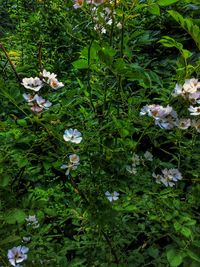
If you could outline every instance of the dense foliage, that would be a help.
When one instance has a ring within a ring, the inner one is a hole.
[[[0,51],[0,154],[0,266],[38,266],[139,267],[147,266],[152,267],[200,267],[200,168],[199,164],[200,138],[200,59],[200,22],[199,18],[200,6],[199,0],[72,0],[0,0],[1,9],[0,34],[1,38]]]

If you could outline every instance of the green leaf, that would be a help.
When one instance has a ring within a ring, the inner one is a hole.
[[[88,67],[88,61],[85,59],[80,59],[78,60],[73,62],[72,65],[75,67],[73,68],[80,69],[87,69]]]
[[[27,126],[27,121],[24,119],[18,119],[17,122],[18,125],[23,126]]]
[[[156,3],[158,3],[158,5],[162,6],[166,6],[171,5],[179,1],[180,0],[160,0]]]
[[[192,259],[200,263],[200,259],[199,255],[198,255],[192,251],[191,250],[187,250],[187,255]]]
[[[171,248],[171,249],[167,251],[167,258],[169,263],[171,267],[175,267],[179,266],[182,262],[183,260],[182,256],[178,251],[173,248]]]
[[[190,229],[184,226],[183,226],[180,231],[184,236],[188,238],[189,237],[193,234],[192,233]]]
[[[168,12],[181,26],[181,27],[189,33],[195,42],[198,48],[200,49],[200,28],[196,25],[194,23],[192,19],[188,18],[183,18],[183,16],[179,13],[177,11],[169,10]]]
[[[0,187],[5,187],[9,184],[10,178],[9,176],[2,176],[0,179]]]
[[[13,235],[15,236],[10,236],[6,238],[5,239],[0,241],[0,246],[7,245],[9,243],[15,243],[20,240],[21,240],[21,237],[19,236],[17,236]]]
[[[148,11],[153,15],[160,15],[160,9],[158,5],[157,4],[153,4],[148,7]]]
[[[23,210],[15,209],[10,211],[9,211],[5,217],[4,220],[5,218],[6,223],[11,224],[19,223],[23,223],[25,221],[26,215]]]

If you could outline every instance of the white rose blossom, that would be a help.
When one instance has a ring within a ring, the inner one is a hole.
[[[22,262],[27,259],[27,254],[26,254],[29,250],[30,249],[24,246],[16,246],[18,247],[14,247],[10,250],[8,250],[8,255],[7,253],[8,259],[11,265],[17,267],[15,266],[20,266],[18,265],[17,264]]]
[[[37,92],[42,88],[43,84],[43,83],[40,78],[36,77],[35,78],[31,77],[29,78],[24,78],[22,81],[22,85],[27,89],[33,90],[33,91]]]
[[[191,106],[187,109],[190,111],[190,115],[196,116],[200,115],[200,105],[199,107],[195,107]]]
[[[82,135],[77,129],[73,129],[72,128],[65,130],[65,131],[63,136],[64,140],[68,142],[68,141],[73,143],[78,144],[82,141]]]
[[[105,191],[105,195],[110,202],[118,200],[120,194],[119,193],[115,191],[112,193],[111,193],[107,191],[106,193]]]

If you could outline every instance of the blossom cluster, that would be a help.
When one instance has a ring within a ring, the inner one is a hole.
[[[55,90],[64,86],[64,84],[63,83],[58,81],[56,77],[57,75],[49,72],[44,69],[42,73],[40,73],[40,77],[36,77],[24,78],[22,81],[22,85],[27,89],[32,90],[32,94],[23,93],[23,97],[31,108],[32,111],[38,113],[42,111],[44,109],[48,109],[52,104],[50,101],[46,100],[41,96],[40,95],[34,93],[41,91],[39,90],[46,84],[48,85]]]
[[[174,90],[172,94],[174,97],[178,96],[182,96],[183,98],[188,100],[193,104],[200,104],[200,83],[198,80],[198,79],[193,78],[191,79],[186,79],[184,84],[183,85],[177,84],[176,85]],[[195,107],[191,105],[188,109],[190,111],[190,115],[195,116],[200,115],[200,106]]]
[[[87,0],[86,3],[94,5],[91,9],[91,13],[93,20],[95,24],[94,26],[94,30],[101,33],[101,34],[105,34],[107,32],[106,27],[106,25],[111,26],[113,23],[113,18],[116,14],[116,12],[108,7],[104,7],[101,11],[100,13],[98,10],[98,6],[106,2],[105,0]],[[73,7],[76,9],[81,8],[84,4],[84,0],[75,0],[74,3]],[[118,29],[122,29],[122,25],[119,21],[116,26],[117,26]]]
[[[195,128],[196,128],[197,132],[200,132],[200,119],[180,118],[178,118],[178,116],[175,110],[171,107],[168,104],[167,108],[157,104],[153,104],[151,105],[147,105],[142,108],[140,112],[140,115],[146,115],[146,114],[154,119],[155,124],[164,129],[171,129],[175,127],[177,127],[181,129],[187,129],[191,126]],[[200,104],[200,83],[197,79],[191,78],[193,79],[187,79],[183,85],[177,84],[176,85],[174,90],[171,95],[175,97],[180,96],[187,100],[193,104]],[[196,116],[200,115],[200,106],[195,107],[191,105],[188,109],[190,113],[190,115],[195,116]]]
[[[82,135],[77,129],[73,129],[71,128],[64,131],[63,139],[67,142],[76,143],[74,144],[79,144],[82,140]],[[80,166],[80,157],[76,154],[72,154],[70,155],[69,156],[69,163],[67,164],[63,164],[61,167],[61,169],[66,169],[65,175],[66,173],[67,177],[69,175],[71,170],[76,170],[78,166],[79,164]]]
[[[131,174],[135,175],[137,172],[137,166],[139,166],[141,164],[145,165],[144,164],[145,161],[153,161],[153,155],[150,153],[152,152],[146,151],[143,156],[144,157],[139,156],[135,153],[133,153],[131,160],[131,165],[127,165],[126,168],[127,172],[129,172]]]
[[[171,186],[169,187],[173,187],[177,181],[182,179],[182,175],[179,171],[179,170],[174,168],[168,169],[167,170],[166,168],[162,170],[162,174],[157,174],[153,173],[152,176],[156,179],[156,183],[160,184],[163,183],[166,187]]]
[[[98,6],[104,3],[106,1],[104,0],[85,0],[87,1],[81,0],[74,0],[74,5],[72,6],[76,9],[80,8],[84,5],[85,1],[87,4],[91,4],[97,6]]]

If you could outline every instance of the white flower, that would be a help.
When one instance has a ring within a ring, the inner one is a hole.
[[[69,141],[73,143],[79,144],[82,140],[82,137],[80,132],[76,129],[74,129],[70,128],[69,130],[65,130],[63,137],[65,141]]]
[[[95,6],[99,6],[99,5],[104,3],[106,1],[104,0],[87,0],[87,3],[90,4],[94,4]]]
[[[34,95],[24,93],[23,96],[24,99],[29,103],[34,101],[35,100],[35,96],[32,96]]]
[[[118,29],[122,29],[122,24],[120,22],[116,25]]]
[[[198,82],[198,79],[197,79],[191,78],[193,79],[189,79],[185,80],[185,82],[183,86],[183,88],[184,92],[189,93],[193,93],[197,92],[197,91],[200,87],[200,82]]]
[[[199,101],[200,96],[200,92],[198,91],[199,92],[191,93],[190,93],[188,97],[189,99],[190,100],[195,103],[196,103],[200,104],[200,99]]]
[[[191,125],[191,121],[192,120],[188,119],[180,118],[182,119],[177,119],[176,124],[177,127],[181,129],[188,129]]]
[[[112,25],[113,21],[112,18],[111,20],[110,18],[106,24],[108,25]]]
[[[51,88],[55,89],[55,90],[60,88],[64,86],[65,85],[61,82],[60,82],[55,78],[51,78],[50,80],[49,78],[48,84],[49,84]]]
[[[133,153],[132,158],[132,166],[135,167],[138,165],[140,165],[140,160],[139,156],[135,153]]]
[[[114,201],[118,199],[120,194],[119,193],[115,191],[113,193],[109,193],[108,191],[104,193],[106,194],[105,195],[110,202]]]
[[[75,164],[79,164],[80,158],[77,154],[71,154],[69,157],[71,163]]]
[[[36,217],[36,215],[30,215],[26,218],[25,219],[27,222],[27,226],[31,226],[35,229],[39,227],[39,225],[38,221]]]
[[[31,77],[29,78],[25,78],[22,80],[22,84],[25,88],[30,89],[37,92],[38,91],[40,90],[43,85],[42,80],[41,82],[40,78],[36,77],[35,78]]]
[[[163,177],[161,175],[153,173],[152,176],[156,179],[156,183],[161,184],[161,180]]]
[[[49,83],[49,80],[52,79],[56,79],[57,75],[53,73],[51,73],[45,70],[45,69],[41,72],[43,73],[40,73],[40,76],[44,82]]]
[[[70,163],[68,165],[64,164],[61,166],[61,169],[67,169],[65,174],[68,175],[69,175],[70,171],[72,170],[76,170],[79,164],[80,158],[77,154],[73,154],[69,155],[69,157]]]
[[[154,172],[152,176],[155,178],[156,178],[156,183],[162,183],[166,186],[168,186],[173,187],[177,181],[182,179],[182,175],[179,171],[178,169],[172,168],[170,169],[166,169],[162,170],[162,175],[156,175]]]
[[[137,168],[136,170],[135,165],[129,166],[131,165],[127,165],[126,168],[126,170],[130,173],[134,175],[137,173]]]
[[[191,106],[187,109],[190,111],[190,115],[194,115],[195,116],[200,115],[200,107],[195,107]]]
[[[176,169],[172,168],[173,169],[166,169],[162,170],[162,172],[164,176],[161,180],[161,181],[165,186],[169,186],[171,187],[175,185],[174,181],[175,182],[177,182],[177,181],[182,179],[182,174],[178,171],[180,170]]]
[[[81,8],[83,6],[84,2],[84,0],[74,0],[74,5],[72,6],[76,9]]]
[[[31,239],[31,237],[23,237],[22,240],[24,242],[29,242]]]
[[[200,119],[198,120],[193,120],[192,122],[192,126],[195,127],[195,128],[199,134],[200,132]]]
[[[53,104],[51,102],[47,100],[47,101],[40,96],[36,95],[35,98],[36,101],[38,106],[43,108],[47,109]]]
[[[144,154],[144,158],[148,161],[153,161],[153,155],[148,151],[147,150]]]
[[[179,84],[176,84],[176,85],[173,92],[172,91],[172,96],[176,97],[176,96],[184,94],[183,93],[183,86]]]
[[[27,255],[26,254],[29,250],[30,249],[24,246],[17,246],[19,247],[14,247],[10,250],[8,250],[8,254],[7,254],[9,261],[12,266],[17,266],[18,263],[22,262],[27,259]]]
[[[173,109],[169,105],[166,107],[164,107],[160,105],[153,104],[151,105],[147,105],[142,108],[140,112],[140,115],[145,115],[147,114],[149,116],[159,120],[164,118],[170,114],[172,113]]]

